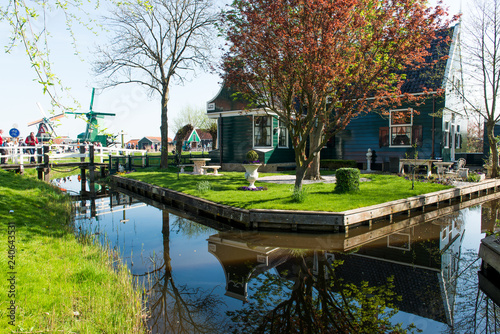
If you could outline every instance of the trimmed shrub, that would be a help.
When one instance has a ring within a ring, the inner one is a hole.
[[[336,184],[335,191],[341,193],[349,192],[354,191],[359,191],[360,174],[360,170],[356,168],[341,168],[336,171]]]
[[[258,154],[255,150],[251,150],[246,153],[246,161],[249,163],[255,162],[259,160],[259,158]]]
[[[331,170],[335,170],[341,168],[356,168],[357,164],[357,162],[353,160],[349,160],[331,159],[323,159],[325,160],[320,160],[320,168],[325,168]]]

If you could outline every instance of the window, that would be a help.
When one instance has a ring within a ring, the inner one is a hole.
[[[455,148],[457,149],[461,149],[462,147],[462,137],[460,131],[460,125],[456,125],[455,140]]]
[[[278,143],[278,147],[288,148],[288,130],[285,124],[285,123],[280,120],[279,121],[279,132]]]
[[[259,147],[272,146],[272,118],[269,116],[254,116],[254,147]]]
[[[444,148],[449,148],[450,146],[450,134],[451,136],[450,127],[450,122],[446,121],[448,122],[444,122],[443,140],[443,144]]]
[[[412,143],[412,135],[413,113],[413,109],[407,109],[391,110],[390,117],[390,146],[410,146]]]

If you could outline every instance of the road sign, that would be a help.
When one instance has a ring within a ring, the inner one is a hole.
[[[14,128],[12,128],[11,130],[10,128],[9,134],[11,137],[16,138],[18,137],[20,133],[18,129]]]

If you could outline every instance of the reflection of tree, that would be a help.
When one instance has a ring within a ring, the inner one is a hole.
[[[163,213],[163,244],[164,248],[162,257],[153,256],[152,261],[154,266],[153,270],[140,276],[147,276],[148,278],[146,294],[148,299],[148,309],[150,316],[148,320],[148,325],[153,333],[216,333],[222,331],[223,327],[217,314],[218,307],[222,302],[219,297],[215,296],[212,290],[208,291],[198,288],[191,288],[186,285],[176,286],[172,272],[169,244],[169,213],[165,210]]]
[[[188,238],[201,236],[211,232],[213,233],[214,229],[210,227],[200,224],[194,222],[190,220],[178,216],[174,216],[175,220],[172,222],[171,227],[173,233],[182,233],[182,235],[188,237]]]
[[[405,330],[399,325],[392,325],[389,320],[396,311],[392,302],[397,298],[391,290],[393,281],[389,279],[386,285],[377,287],[370,286],[365,283],[358,286],[345,282],[340,278],[336,276],[335,267],[342,264],[338,261],[332,264],[327,259],[323,251],[312,256],[295,255],[283,266],[279,270],[279,276],[266,272],[253,280],[254,292],[250,299],[250,303],[246,304],[242,310],[227,312],[233,322],[232,329],[234,333],[357,333],[374,333],[401,332]],[[392,307],[392,312],[386,309]]]
[[[463,268],[457,278],[457,285],[459,288],[456,292],[456,309],[461,311],[455,315],[454,325],[449,328],[449,333],[498,333],[500,330],[500,307],[493,302],[479,287],[477,281],[482,259],[478,258],[477,251],[465,251],[460,260],[460,267]]]

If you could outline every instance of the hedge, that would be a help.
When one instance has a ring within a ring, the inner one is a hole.
[[[360,170],[356,168],[341,168],[336,171],[336,184],[335,191],[341,193],[355,191],[359,191],[360,175]]]
[[[323,159],[325,160],[320,160],[320,168],[325,168],[331,170],[335,170],[341,168],[356,168],[357,166],[357,162],[353,160],[349,160],[331,159]]]

